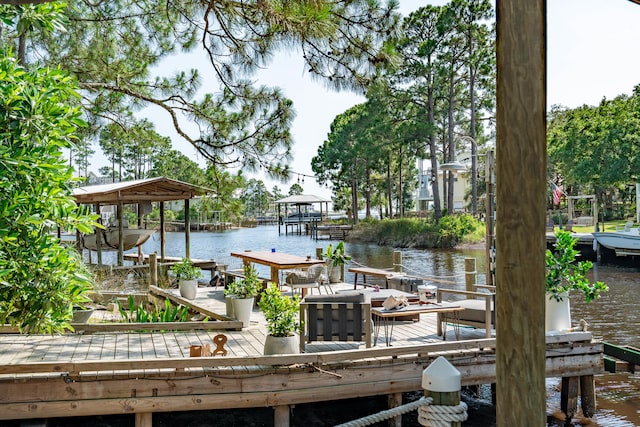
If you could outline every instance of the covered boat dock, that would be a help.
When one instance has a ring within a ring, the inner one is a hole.
[[[118,265],[123,265],[124,257],[124,236],[123,205],[128,204],[137,204],[138,228],[142,228],[142,215],[151,211],[151,202],[158,202],[160,206],[160,231],[161,250],[160,257],[161,263],[165,258],[165,201],[184,200],[185,213],[189,211],[189,202],[192,198],[214,192],[213,190],[187,183],[163,177],[152,178],[99,185],[80,187],[73,190],[73,196],[78,204],[92,205],[96,213],[100,214],[101,206],[116,205],[116,210],[119,241],[118,254]],[[190,236],[189,215],[185,215],[185,256],[190,259]],[[98,255],[98,264],[102,263],[100,232],[96,236],[96,247]],[[76,241],[80,244],[81,239],[78,235]]]

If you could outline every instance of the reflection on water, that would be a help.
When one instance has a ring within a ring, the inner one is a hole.
[[[586,319],[595,337],[617,344],[639,347],[640,315],[638,308],[640,301],[640,276],[637,269],[596,266],[591,277],[609,284],[610,291],[594,302],[587,304],[582,296],[575,292],[571,295],[572,314],[575,324],[580,319]],[[317,247],[325,248],[330,242],[297,235],[278,235],[277,226],[263,226],[253,229],[241,229],[218,232],[191,233],[191,258],[214,259],[221,263],[239,267],[240,260],[229,256],[230,252],[243,250],[268,251],[273,248],[277,251],[301,255],[315,255]],[[464,261],[466,257],[476,258],[479,283],[484,283],[485,259],[484,250],[429,250],[403,249],[402,254],[402,264],[404,271],[417,276],[439,280],[436,285],[443,286],[442,281],[451,282],[448,286],[455,288],[464,288]],[[605,374],[597,378],[598,409],[593,426],[627,426],[640,425],[640,380],[638,375],[613,375]],[[389,269],[393,267],[393,249],[370,244],[345,243],[347,251],[352,257],[352,264]],[[185,256],[184,233],[166,233],[167,239],[165,248],[167,256]],[[143,245],[144,253],[160,252],[159,234],[157,233]],[[549,405],[557,408],[559,400],[550,389]],[[103,257],[105,263],[114,263],[115,253],[105,253]],[[257,266],[260,274],[269,276],[265,266]],[[352,275],[347,274],[346,281],[353,281]]]

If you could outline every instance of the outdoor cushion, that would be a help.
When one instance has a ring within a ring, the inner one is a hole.
[[[460,305],[464,310],[460,312],[459,316],[461,320],[472,321],[481,323],[485,321],[486,303],[485,299],[465,299],[463,300],[455,301],[455,303]],[[494,316],[493,311],[493,302],[491,302],[492,317]]]
[[[354,291],[349,292],[342,292],[334,294],[322,295],[321,294],[315,295],[307,295],[303,302],[314,303],[361,303],[370,302],[370,295],[362,292]]]

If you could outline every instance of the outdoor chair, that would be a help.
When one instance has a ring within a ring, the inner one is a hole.
[[[455,303],[460,305],[464,309],[459,312],[455,321],[459,325],[464,325],[479,329],[485,329],[487,338],[491,338],[492,329],[495,329],[495,286],[485,285],[473,285],[475,291],[469,291],[446,289],[438,288],[437,297],[439,304],[443,299],[443,294],[463,295],[466,299],[455,300]],[[443,322],[452,323],[451,316],[444,317],[442,314],[438,314],[437,331],[438,336],[443,336]]]
[[[328,287],[324,266],[321,264],[316,264],[309,267],[305,270],[298,269],[285,272],[285,282],[292,290],[292,296],[296,289],[300,289],[303,299],[306,295],[306,290],[318,289],[319,293],[321,286],[326,288],[327,293],[332,293],[331,287]]]
[[[324,295],[309,295],[300,303],[300,315],[301,331],[300,348],[304,351],[306,342],[321,341],[356,341],[365,342],[366,347],[370,349],[372,342],[372,325],[370,295],[362,292],[353,291],[336,294]]]

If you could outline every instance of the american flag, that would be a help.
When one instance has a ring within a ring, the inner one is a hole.
[[[562,192],[558,186],[552,183],[553,189],[553,204],[555,205],[559,205],[561,198]]]

